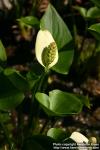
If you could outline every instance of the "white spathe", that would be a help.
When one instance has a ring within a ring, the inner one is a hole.
[[[36,57],[38,61],[42,66],[47,67],[45,66],[44,65],[42,61],[42,55],[44,48],[48,47],[50,44],[54,42],[56,44],[54,39],[53,38],[51,34],[48,30],[39,30],[38,34],[37,35],[35,47],[35,51]],[[50,65],[49,63],[48,69],[55,65],[57,63],[58,59],[58,49],[56,49],[56,54],[54,59],[52,63]]]
[[[73,132],[70,137],[70,138],[76,142],[78,146],[78,149],[81,150],[88,150],[88,146],[87,148],[86,145],[87,144],[89,143],[89,140],[82,134],[78,132]],[[79,144],[80,144],[80,145],[79,146]]]

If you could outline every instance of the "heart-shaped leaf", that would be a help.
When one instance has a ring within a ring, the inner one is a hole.
[[[75,114],[80,112],[82,109],[83,104],[82,103],[74,94],[72,94],[58,90],[54,90],[50,92],[49,91],[49,96],[43,93],[38,92],[37,94],[36,92],[36,98],[43,108],[45,112],[49,115],[54,116],[65,116],[69,114],[72,115],[70,114]]]

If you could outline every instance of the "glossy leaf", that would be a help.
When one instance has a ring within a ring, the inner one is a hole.
[[[91,0],[96,6],[100,8],[100,0]]]
[[[22,23],[26,24],[24,25],[32,26],[33,27],[37,25],[38,27],[39,25],[39,21],[36,17],[32,16],[28,16],[26,17],[22,17],[19,19],[17,20],[20,21]]]
[[[96,7],[91,7],[87,12],[87,18],[92,18],[97,19],[95,18],[100,18],[100,9]]]
[[[14,69],[10,68],[8,68],[4,70],[4,74],[5,74],[7,78],[8,76],[8,78],[17,89],[19,89],[19,90],[24,92],[29,90],[29,85],[27,81],[19,72]]]
[[[54,139],[58,142],[60,142],[66,138],[66,134],[62,129],[58,128],[50,128],[47,133],[47,136],[49,136]]]
[[[41,19],[40,22],[40,27],[43,31],[44,30],[46,29],[50,31],[55,40],[59,50],[60,49],[61,49],[72,40],[72,37],[68,28],[64,22],[55,9],[51,4],[49,4],[47,9],[45,13]]]
[[[59,73],[64,74],[68,74],[70,66],[71,66],[73,59],[74,51],[72,50],[68,50],[64,51],[60,51],[59,54],[59,58],[57,64],[51,69]]]
[[[43,93],[38,92],[37,94],[36,92],[36,98],[43,108],[45,112],[49,115],[56,116],[65,116],[69,114],[75,114],[80,112],[82,108],[82,106],[83,106],[81,102],[75,95],[65,92],[63,92],[59,90],[54,90],[50,92],[49,91],[49,96]]]
[[[0,39],[0,61],[6,61],[7,59],[6,52],[4,47]]]
[[[26,140],[25,141],[24,145],[22,149],[23,150],[34,150],[32,149],[39,150],[52,150],[53,146],[53,142],[55,142],[53,139],[47,136],[41,135],[37,135],[35,136],[34,136]]]
[[[96,39],[100,41],[100,23],[95,24],[91,25],[88,29],[91,33],[92,35],[93,33],[93,35]]]

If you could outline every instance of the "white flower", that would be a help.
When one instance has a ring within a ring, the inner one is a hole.
[[[70,138],[76,142],[78,146],[78,149],[81,150],[88,150],[87,144],[89,143],[89,140],[82,134],[78,132],[73,132],[70,137]]]
[[[53,38],[51,34],[48,30],[40,30],[37,35],[35,49],[36,57],[39,63],[43,66],[48,69],[55,65],[57,63],[58,59],[58,51],[56,43]]]

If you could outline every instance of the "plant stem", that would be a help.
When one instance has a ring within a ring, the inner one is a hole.
[[[43,92],[42,88],[43,90],[43,83],[47,75],[47,72],[43,72],[43,73],[40,78],[37,82],[35,86],[35,88],[33,92],[32,101],[31,108],[29,116],[28,131],[30,135],[31,130],[35,130],[36,126],[37,126],[38,118],[40,110],[39,104],[35,98],[35,97],[36,92],[38,92],[42,91]]]

